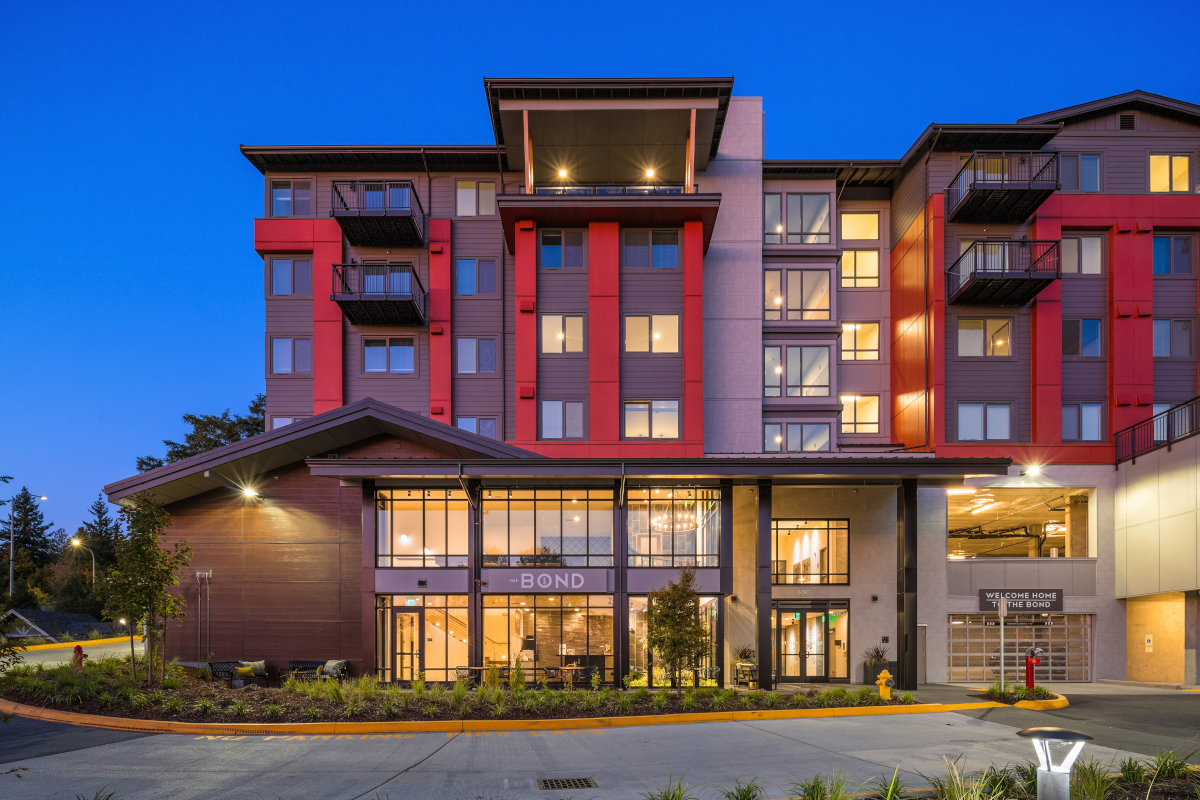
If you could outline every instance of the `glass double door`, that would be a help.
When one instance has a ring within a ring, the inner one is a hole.
[[[394,681],[411,681],[417,679],[424,670],[424,654],[422,646],[424,627],[424,609],[405,607],[392,610],[392,675]]]
[[[786,682],[817,683],[848,680],[848,604],[844,601],[793,603],[777,600],[772,607],[772,629],[773,683]]]

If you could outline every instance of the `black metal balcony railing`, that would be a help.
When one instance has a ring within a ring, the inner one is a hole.
[[[946,217],[948,222],[967,223],[1002,223],[1017,224],[1025,222],[1049,195],[1059,188],[1058,153],[1051,151],[976,151],[968,159],[946,190]]]
[[[1200,396],[1173,407],[1148,419],[1115,433],[1114,438],[1117,464],[1127,460],[1134,460],[1141,455],[1165,447],[1169,448],[1172,444],[1200,433]]]
[[[421,247],[424,243],[425,215],[413,182],[409,180],[379,181],[354,180],[332,182],[330,217],[337,219],[351,244],[355,246],[374,247]]]
[[[1021,306],[1033,299],[1043,288],[1061,277],[1059,241],[1013,241],[983,240],[974,242],[947,271],[948,302],[952,304],[977,305]]]
[[[357,325],[374,325],[385,324],[405,326],[421,326],[427,323],[427,294],[411,264],[333,264],[333,299],[342,309],[348,321]]]
[[[549,195],[668,195],[683,194],[684,184],[664,184],[646,185],[535,185],[534,194]]]

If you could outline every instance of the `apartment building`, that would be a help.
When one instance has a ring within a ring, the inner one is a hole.
[[[644,645],[647,595],[686,567],[696,568],[712,647],[693,679],[719,684],[862,681],[862,650],[887,646],[903,684],[1016,676],[1029,646],[1044,649],[1039,681],[1181,675],[1197,627],[1195,509],[1174,509],[1154,529],[1154,559],[1131,509],[1150,519],[1128,470],[1187,447],[1197,368],[1200,107],[1138,91],[1005,124],[931,124],[898,160],[765,160],[763,98],[734,96],[732,78],[484,80],[495,141],[477,146],[243,146],[242,153],[263,176],[263,214],[253,223],[267,322],[263,340],[267,433],[106,487],[113,502],[146,490],[170,505],[173,536],[189,541],[203,577],[180,586],[192,609],[171,646],[187,658],[344,658],[385,680],[453,680],[459,667],[524,665],[528,673],[570,667],[651,687],[668,679]],[[1117,465],[1119,430],[1150,425],[1136,465]],[[1006,650],[1000,653],[994,597],[1013,596]],[[1183,569],[1172,548],[1187,539],[1191,569]]]

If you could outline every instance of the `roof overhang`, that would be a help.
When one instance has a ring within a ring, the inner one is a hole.
[[[1136,90],[1130,92],[1036,115],[1019,120],[1019,123],[1033,124],[1040,123],[1071,123],[1123,111],[1145,111],[1164,117],[1200,126],[1200,106],[1147,92]]]
[[[890,187],[899,173],[900,160],[771,160],[763,162],[763,180],[835,180],[841,185],[856,187]]]
[[[683,180],[685,147],[690,131],[690,111],[696,109],[696,171],[703,171],[718,150],[733,85],[733,78],[575,79],[483,79],[497,144],[505,145],[507,169],[524,171],[524,117],[528,114],[536,182],[565,168],[573,181],[585,183],[630,183],[644,178],[646,169],[653,169],[659,181],[678,182]]]
[[[240,145],[240,152],[261,172],[304,173],[317,172],[439,172],[499,172],[503,151],[495,145],[419,146],[370,145],[262,146]]]
[[[556,458],[536,462],[516,459],[469,460],[337,459],[312,458],[306,461],[312,474],[352,481],[367,479],[405,479],[450,480],[462,475],[477,479],[502,481],[521,480],[677,480],[765,479],[828,482],[851,480],[889,483],[907,478],[944,484],[968,477],[1005,476],[1012,461],[1007,458],[941,458],[912,454],[874,454],[855,457],[816,457],[758,458],[754,457],[669,459],[590,459]]]
[[[221,487],[253,487],[270,471],[319,455],[327,455],[355,443],[383,434],[414,442],[458,458],[478,460],[492,458],[545,460],[539,454],[468,432],[368,398],[344,407],[113,483],[103,488],[110,501],[117,502],[138,492],[150,491],[161,504],[171,503]]]
[[[707,253],[721,200],[721,194],[635,195],[556,195],[517,194],[497,196],[497,201],[510,254],[516,253],[512,233],[517,220],[531,220],[539,227],[585,227],[591,222],[617,222],[624,225],[649,226],[681,226],[686,222],[703,222],[703,251]]]

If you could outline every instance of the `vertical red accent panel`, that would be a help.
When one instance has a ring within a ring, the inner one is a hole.
[[[515,395],[515,441],[536,442],[537,402],[536,392],[537,380],[537,273],[536,229],[531,221],[517,221],[514,235],[515,265],[515,290],[514,294],[515,312],[515,347],[514,372],[516,388]]]
[[[1032,310],[1031,419],[1031,442],[1042,445],[1061,444],[1062,403],[1062,357],[1061,352],[1062,310],[1062,282],[1055,282],[1038,293]],[[1061,240],[1058,197],[1053,195],[1039,209],[1032,227],[1032,239],[1037,240]]]
[[[615,222],[590,223],[588,242],[588,363],[589,375],[588,438],[590,442],[618,442],[620,438],[620,356],[621,324],[619,306],[619,224]]]
[[[945,206],[943,193],[936,193],[931,196],[927,204],[927,216],[929,221],[928,240],[928,286],[924,341],[929,364],[928,379],[930,383],[928,401],[928,417],[932,431],[931,445],[935,446],[945,442],[946,438],[945,375],[945,309],[946,305],[944,211]]]
[[[332,264],[342,262],[342,230],[335,220],[313,220],[312,248],[313,258],[313,295],[312,299],[313,329],[312,355],[313,361],[313,414],[320,414],[340,407],[344,404],[343,381],[343,318],[341,309],[331,298],[333,290]]]
[[[1115,223],[1108,233],[1109,252],[1108,269],[1110,333],[1109,337],[1110,405],[1112,409],[1112,430],[1119,430],[1134,424],[1148,416],[1149,408],[1136,406],[1139,394],[1145,399],[1153,394],[1152,322],[1153,280],[1152,267],[1152,237],[1135,235],[1132,224],[1123,221],[1132,219],[1134,210],[1131,196],[1115,196],[1113,200]],[[1118,311],[1130,312],[1120,317]]]
[[[683,357],[684,361],[683,424],[682,438],[688,444],[687,453],[691,456],[702,456],[704,439],[703,348],[703,224],[697,220],[684,223],[683,260]]]
[[[431,326],[430,343],[430,418],[452,425],[452,374],[453,366],[452,349],[453,345],[452,326],[452,282],[451,219],[429,219],[429,322]],[[432,333],[433,326],[440,326],[441,334]],[[441,407],[441,414],[432,413],[433,409]]]

